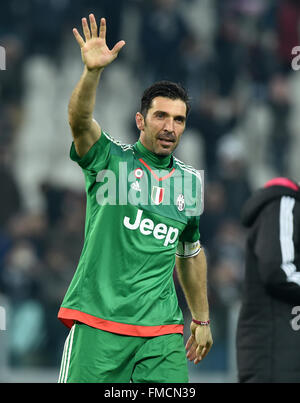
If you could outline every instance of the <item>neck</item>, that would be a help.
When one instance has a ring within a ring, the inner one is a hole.
[[[142,144],[140,138],[136,144],[135,143],[135,148],[139,153],[144,158],[151,162],[151,164],[157,168],[163,169],[164,168],[168,168],[170,165],[171,160],[172,156],[171,154],[166,156],[161,156],[156,154],[149,150]]]

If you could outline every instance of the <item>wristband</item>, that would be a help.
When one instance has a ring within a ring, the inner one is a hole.
[[[192,318],[192,322],[196,323],[197,324],[202,326],[206,326],[210,324],[210,320],[204,321],[200,321],[193,319]]]

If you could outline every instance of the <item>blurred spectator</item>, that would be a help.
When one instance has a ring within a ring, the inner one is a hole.
[[[292,138],[289,124],[290,120],[291,106],[289,86],[287,79],[281,75],[275,75],[271,80],[269,88],[269,106],[272,117],[272,122],[268,139],[268,144],[267,157],[277,175],[284,176],[288,176],[289,162],[288,158],[289,150]]]
[[[1,104],[7,106],[12,105],[21,106],[23,98],[23,93],[24,89],[23,85],[23,71],[24,53],[24,49],[23,44],[19,37],[15,35],[7,35],[3,34],[0,40],[1,46],[3,46],[5,50],[6,56],[6,71],[1,71],[0,78],[0,100]]]
[[[280,70],[280,65],[276,57],[276,46],[277,46],[275,34],[270,30],[258,30],[249,41],[247,59],[247,72],[249,76],[254,97],[259,99],[262,97],[265,102],[268,92],[268,86],[272,76]]]
[[[240,266],[236,264],[236,262],[229,259],[221,259],[216,262],[216,264],[211,268],[212,274],[210,277],[211,286],[220,304],[225,306],[228,308],[236,302],[240,300],[241,292],[239,288],[240,284]]]
[[[245,238],[243,229],[237,220],[228,219],[221,222],[216,232],[213,243],[210,249],[211,253],[211,262],[212,266],[211,270],[213,283],[216,291],[227,306],[235,300],[236,302],[240,297],[240,288],[243,277],[244,255]]]
[[[178,65],[181,65],[180,54],[180,47],[183,40],[188,35],[188,27],[181,15],[177,10],[176,6],[177,0],[151,0],[149,6],[145,6],[142,14],[140,38],[140,48],[142,55],[142,68],[141,72],[143,77],[146,77],[148,83],[168,78],[168,80],[181,82],[180,72],[178,70]]]
[[[47,246],[52,246],[63,245],[65,257],[75,268],[77,266],[81,251],[83,242],[84,230],[85,208],[85,194],[77,193],[71,191],[52,189],[52,191],[48,190],[47,195],[48,217],[51,223],[51,227],[47,230]]]
[[[8,146],[0,146],[0,172],[1,194],[0,224],[0,229],[4,230],[10,219],[18,212],[21,207],[21,201],[19,189],[14,177],[11,172],[8,159],[9,155],[8,150]]]
[[[281,64],[282,72],[288,74],[291,72],[292,52],[293,47],[298,46],[300,38],[299,33],[300,11],[300,5],[298,0],[282,0],[278,2],[277,17],[278,46],[278,56],[280,64]]]
[[[65,0],[30,0],[30,6],[28,10],[28,17],[30,20],[30,24],[26,26],[30,28],[28,34],[27,49],[30,54],[39,54],[46,55],[52,58],[57,58],[62,35],[63,25],[63,21],[66,15],[68,2]]]
[[[1,3],[0,23],[0,35],[14,35],[20,39],[25,47],[27,42],[28,36],[28,31],[32,28],[28,22],[30,18],[30,9],[32,0],[29,0],[21,2],[17,0],[13,0],[2,4]]]
[[[38,295],[39,291],[38,286],[38,267],[39,261],[35,250],[32,244],[29,241],[21,240],[15,244],[6,256],[4,268],[1,274],[1,283],[9,294],[13,304],[17,305],[27,299],[35,299]]]
[[[213,61],[212,56],[201,39],[195,33],[190,33],[181,41],[180,52],[180,57],[178,61],[178,70],[180,73],[182,83],[187,89],[193,106],[199,104],[200,100],[204,95],[206,93],[214,87]]]
[[[242,73],[245,67],[246,55],[246,50],[243,44],[241,34],[241,27],[236,19],[232,17],[225,17],[220,23],[219,31],[215,39],[215,61],[214,59],[216,79],[218,84],[218,92],[221,97],[227,97],[233,94],[238,78]]]
[[[6,233],[13,243],[25,240],[29,241],[33,246],[38,256],[41,257],[43,253],[45,246],[46,237],[48,229],[48,224],[46,216],[42,214],[38,213],[29,213],[21,211],[15,214],[10,220],[7,225]]]
[[[9,319],[10,347],[11,363],[14,365],[27,365],[38,364],[38,358],[43,339],[44,313],[43,308],[40,302],[41,290],[40,286],[41,264],[36,253],[34,246],[29,242],[25,240],[19,240],[12,248],[6,256],[3,269],[0,274],[0,280],[1,288],[5,294],[9,296],[10,308],[11,313]]]
[[[221,98],[213,91],[210,90],[201,95],[199,104],[194,105],[189,117],[188,124],[191,127],[199,131],[202,136],[204,145],[205,164],[206,174],[210,181],[217,176],[218,178],[218,168],[216,163],[217,159],[217,144],[225,133],[229,132],[236,127],[238,117],[240,113],[239,108],[236,107],[236,102],[234,98]]]
[[[76,266],[70,261],[64,249],[64,244],[58,243],[55,245],[50,245],[45,252],[43,261],[44,265],[43,272],[43,280],[40,285],[42,296],[42,300],[44,308],[45,322],[45,345],[44,350],[45,360],[48,366],[59,366],[61,359],[61,355],[67,332],[66,330],[57,319],[57,313],[61,302],[66,292],[68,286],[72,278]]]
[[[251,194],[251,189],[248,177],[247,176],[246,151],[244,145],[237,134],[228,134],[219,140],[217,152],[218,158],[217,165],[218,163],[218,177],[224,188],[226,195],[227,202],[226,207],[226,212],[228,216],[239,220],[240,216],[239,214],[240,208],[245,202]]]
[[[214,182],[209,182],[205,183],[204,196],[204,210],[201,216],[200,221],[200,235],[201,243],[205,246],[210,250],[211,245],[217,230],[220,224],[226,217],[227,200],[227,196],[223,185],[218,181]]]

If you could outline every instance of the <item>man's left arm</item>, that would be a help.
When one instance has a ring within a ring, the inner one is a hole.
[[[203,248],[197,255],[192,257],[176,257],[176,268],[179,281],[185,295],[187,303],[193,319],[200,322],[209,322],[209,310],[207,294],[207,269],[206,258]],[[210,327],[209,323],[207,324],[197,324],[192,321],[190,327],[191,331],[191,335],[186,344],[187,358],[197,364],[207,355],[213,343]]]

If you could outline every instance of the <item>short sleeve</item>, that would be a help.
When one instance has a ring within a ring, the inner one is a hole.
[[[92,173],[96,173],[100,170],[104,169],[107,167],[109,159],[111,147],[111,142],[107,135],[102,131],[100,138],[96,142],[90,149],[83,157],[78,156],[75,147],[74,142],[72,142],[70,153],[70,157],[73,161],[77,162],[80,167],[85,171]]]
[[[188,242],[193,243],[199,240],[200,238],[199,226],[200,216],[194,216],[192,217],[191,217],[187,225],[181,234],[179,238],[179,241],[184,242]]]

